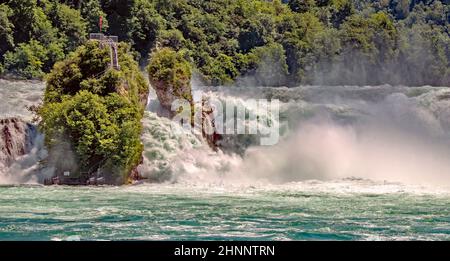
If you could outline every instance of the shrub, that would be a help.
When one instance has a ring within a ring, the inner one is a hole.
[[[7,52],[4,56],[4,60],[5,70],[9,73],[25,78],[39,78],[44,75],[43,68],[48,59],[48,50],[37,41],[32,39],[29,43],[24,43],[20,44],[13,52],[11,51]]]
[[[180,52],[177,52],[169,48],[164,48],[153,53],[150,59],[149,64],[147,68],[151,82],[155,83],[158,82],[162,82],[166,88],[172,87],[176,90],[181,89],[186,86],[190,86],[190,81],[192,74],[191,67],[189,63],[183,56]],[[184,97],[188,94],[179,94],[183,97],[190,99],[190,97]]]

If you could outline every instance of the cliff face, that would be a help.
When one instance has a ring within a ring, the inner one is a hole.
[[[7,118],[5,119],[0,119],[0,165],[9,166],[19,157],[29,153],[33,145],[33,140],[32,138],[36,132],[36,128],[32,125],[23,121],[23,120],[16,118]]]

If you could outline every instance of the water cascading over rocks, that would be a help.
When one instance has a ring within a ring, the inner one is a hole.
[[[164,47],[163,49],[154,51],[150,59],[149,65],[147,68],[149,75],[150,82],[155,90],[162,108],[164,116],[173,117],[176,112],[172,111],[172,107],[175,101],[179,100],[190,104],[193,109],[193,100],[191,86],[190,82],[192,74],[190,64],[180,53]]]
[[[203,100],[199,106],[195,104],[192,92],[191,82],[192,72],[190,63],[186,60],[181,52],[177,52],[169,48],[163,48],[154,52],[151,57],[147,68],[149,75],[150,82],[155,91],[162,109],[158,114],[161,116],[172,118],[178,113],[186,113],[182,111],[190,106],[190,116],[189,114],[191,128],[199,124],[202,131],[202,135],[212,149],[217,150],[219,141],[222,137],[215,130],[215,124],[213,116],[213,110],[209,105],[207,101]],[[212,131],[205,130],[212,127]],[[183,108],[176,108],[180,106]]]

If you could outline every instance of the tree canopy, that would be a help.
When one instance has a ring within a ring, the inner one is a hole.
[[[109,48],[101,48],[98,42],[90,41],[79,47],[64,60],[57,63],[47,77],[47,87],[45,93],[44,103],[37,113],[41,118],[40,127],[46,135],[46,142],[52,155],[53,150],[59,151],[61,143],[70,143],[66,150],[71,151],[75,156],[75,164],[69,170],[74,173],[86,173],[91,174],[100,170],[109,184],[121,184],[126,182],[129,174],[140,163],[142,152],[142,145],[140,141],[141,121],[148,92],[148,87],[133,57],[129,55],[129,47],[122,43],[119,49],[120,72],[109,66],[110,62]],[[67,165],[64,170],[58,165],[53,167],[58,171],[67,171]]]
[[[215,85],[230,84],[243,77],[253,77],[256,84],[264,85],[325,84],[365,84],[450,85],[450,40],[449,27],[450,8],[448,0],[217,0],[128,0],[124,1],[108,0],[4,0],[0,6],[0,73],[11,74],[25,78],[39,77],[49,72],[55,62],[66,56],[85,41],[89,32],[99,32],[98,19],[103,16],[103,32],[119,36],[120,40],[130,44],[142,66],[147,65],[149,54],[157,47],[166,47],[183,52],[194,70],[206,83]]]

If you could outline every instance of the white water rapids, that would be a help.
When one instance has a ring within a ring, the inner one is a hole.
[[[222,101],[244,104],[247,98],[268,98],[281,100],[280,118],[281,138],[279,143],[273,146],[258,146],[255,137],[247,135],[228,136],[223,145],[231,149],[215,152],[208,147],[201,137],[188,131],[173,131],[171,120],[157,115],[158,104],[154,97],[150,96],[149,108],[145,115],[142,140],[145,147],[144,164],[139,167],[140,174],[152,181],[174,183],[224,185],[290,184],[310,180],[367,179],[381,181],[450,186],[450,88],[381,86],[338,86],[334,87],[316,86],[307,86],[295,88],[200,88],[196,89]],[[25,107],[39,102],[44,87],[42,83],[0,81],[0,118],[19,117],[29,122],[32,116]],[[41,135],[37,134],[33,137],[35,146],[28,154],[18,157],[15,163],[1,168],[0,183],[5,184],[35,182],[46,173],[39,164],[46,156]]]

